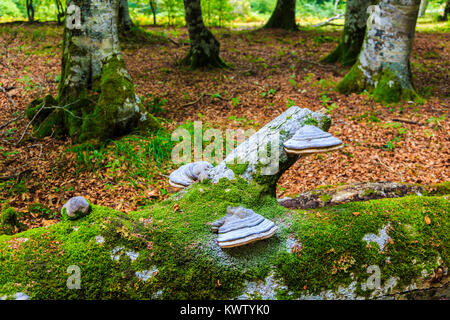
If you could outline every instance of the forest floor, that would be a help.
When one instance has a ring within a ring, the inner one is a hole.
[[[186,28],[147,27],[154,34],[150,43],[123,43],[123,50],[129,72],[135,82],[137,94],[144,97],[155,115],[164,119],[164,125],[170,132],[182,124],[189,128],[192,121],[202,121],[204,127],[222,129],[258,129],[293,105],[317,111],[326,107],[334,121],[330,132],[345,143],[345,148],[337,152],[303,157],[279,179],[277,191],[279,197],[290,196],[322,186],[360,182],[391,181],[426,184],[448,181],[450,174],[449,107],[450,103],[449,74],[450,33],[417,32],[411,60],[414,85],[422,97],[422,101],[391,104],[377,103],[367,94],[345,96],[332,90],[349,68],[338,65],[323,65],[318,61],[336,46],[340,34],[339,30],[303,29],[297,32],[286,32],[278,30],[232,31],[225,29],[213,29],[220,43],[222,58],[233,67],[228,69],[189,71],[175,64],[188,50]],[[131,136],[120,139],[97,151],[81,146],[72,146],[70,140],[60,141],[50,137],[38,140],[31,137],[32,124],[21,116],[31,100],[49,93],[56,96],[60,69],[62,28],[56,25],[0,24],[0,85],[6,92],[0,92],[0,204],[5,203],[30,216],[25,223],[32,227],[52,224],[58,220],[60,207],[72,196],[83,195],[94,203],[127,212],[163,199],[175,191],[168,183],[167,177],[175,166],[171,163],[167,152],[149,158],[144,155],[159,147],[154,142],[169,143],[162,138]],[[43,206],[29,206],[38,203]]]

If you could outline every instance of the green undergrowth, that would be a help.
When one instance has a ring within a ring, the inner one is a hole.
[[[441,197],[410,197],[353,203],[311,211],[289,211],[279,205],[275,198],[263,194],[260,186],[239,178],[235,181],[221,180],[216,186],[207,182],[197,183],[168,200],[156,204],[149,209],[124,214],[105,207],[95,206],[89,215],[76,221],[65,220],[49,227],[32,229],[12,236],[0,236],[0,295],[9,297],[18,292],[23,292],[35,299],[225,299],[238,296],[244,291],[245,281],[264,279],[273,271],[288,287],[289,292],[279,291],[279,298],[296,297],[303,293],[313,293],[350,283],[352,274],[359,279],[365,279],[370,275],[365,272],[368,265],[375,264],[380,266],[383,281],[394,275],[399,277],[401,283],[407,283],[425,269],[431,272],[440,256],[443,265],[448,266],[449,225],[448,220],[449,202]],[[215,241],[217,235],[211,232],[209,224],[224,216],[228,207],[239,205],[251,209],[276,223],[280,230],[274,237],[241,247],[221,250]],[[393,228],[387,232],[394,242],[387,244],[382,254],[375,243],[371,243],[371,249],[362,239],[366,233],[377,233],[382,226],[389,224]],[[80,267],[81,289],[68,289],[66,285],[71,273],[66,270],[71,264]],[[294,236],[303,248],[291,253],[286,252],[286,241],[289,235]],[[151,276],[145,281],[138,278],[136,272],[150,271]],[[133,254],[139,254],[134,261],[126,253]],[[426,225],[425,216],[431,218],[431,223]],[[390,256],[390,264],[385,261]]]

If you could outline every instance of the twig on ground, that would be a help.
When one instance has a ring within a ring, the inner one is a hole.
[[[392,120],[392,121],[397,122],[401,122],[411,124],[420,125],[420,126],[424,124],[415,121],[401,118],[395,118],[393,119]]]
[[[15,118],[12,119],[1,125],[0,126],[0,130],[6,127],[10,124],[14,122],[23,118],[24,114],[23,112],[22,114],[21,114]]]

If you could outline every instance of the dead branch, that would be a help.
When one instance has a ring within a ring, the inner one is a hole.
[[[323,26],[328,24],[332,21],[342,18],[345,15],[342,13],[340,14],[339,14],[335,16],[330,18],[326,21],[315,25],[312,26],[314,27],[318,27]]]
[[[0,91],[2,91],[7,97],[10,102],[15,109],[16,107],[16,105],[12,98],[9,94],[8,91],[12,89],[7,90],[3,87],[0,86]]]

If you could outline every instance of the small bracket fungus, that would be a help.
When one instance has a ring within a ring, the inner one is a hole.
[[[305,125],[298,130],[291,139],[287,140],[283,145],[285,150],[288,154],[309,154],[325,152],[337,150],[343,147],[342,141],[328,133],[323,131],[317,127],[312,125]]]
[[[86,215],[90,212],[90,205],[86,199],[84,197],[80,196],[76,196],[69,199],[64,205],[61,210],[62,216],[66,215],[70,220],[74,220],[82,217]]]
[[[240,206],[238,207],[228,207],[226,216],[212,223],[212,231],[218,233],[218,237],[217,240],[220,247],[225,248],[241,246],[256,241],[266,239],[274,235],[278,229],[276,225],[271,221],[256,213],[252,210]]]
[[[202,181],[209,178],[208,169],[213,168],[211,164],[205,161],[197,161],[199,162],[190,163],[182,166],[170,174],[169,179],[169,183],[173,186],[179,188],[184,188],[198,181]]]

